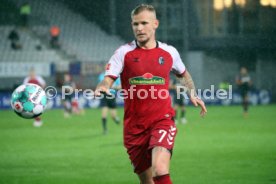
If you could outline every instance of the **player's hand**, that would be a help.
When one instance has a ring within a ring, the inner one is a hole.
[[[98,85],[95,91],[95,96],[98,97],[102,95],[103,94],[112,95],[110,92],[109,88],[107,88],[107,87],[103,85],[99,85],[99,87]]]
[[[97,85],[94,95],[95,93],[95,97],[100,96],[103,94],[106,94],[108,96],[112,96],[111,91],[110,93],[110,89],[114,82],[114,79],[108,76],[105,76],[104,80],[98,84],[98,87]]]
[[[193,105],[197,107],[199,105],[201,107],[201,111],[200,114],[202,117],[205,116],[206,112],[207,114],[207,109],[204,102],[199,98],[197,97],[191,96],[190,99],[193,104]]]

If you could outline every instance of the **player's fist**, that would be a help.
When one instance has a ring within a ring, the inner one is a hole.
[[[108,96],[112,96],[111,91],[110,93],[110,89],[114,82],[114,79],[108,76],[105,76],[104,80],[98,84],[98,87],[97,85],[94,95],[95,93],[95,97],[100,96],[103,94],[106,94]]]
[[[99,85],[96,89],[95,92],[95,96],[98,97],[96,96],[101,96],[103,94],[111,95],[110,91],[108,90],[110,89],[104,86]]]

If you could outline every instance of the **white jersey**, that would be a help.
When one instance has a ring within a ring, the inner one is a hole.
[[[23,82],[23,84],[31,83],[36,84],[42,87],[45,87],[46,83],[44,79],[40,76],[36,76],[32,78],[30,77],[26,77]]]

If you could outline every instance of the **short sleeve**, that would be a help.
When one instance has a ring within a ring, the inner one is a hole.
[[[172,54],[171,52],[173,59],[172,71],[177,75],[175,76],[181,76],[185,73],[186,69],[186,68],[178,52],[174,47],[172,50]]]
[[[107,65],[106,66],[105,76],[109,76],[115,79],[117,79],[122,71],[123,69],[123,62],[124,58],[123,58],[124,56],[120,48],[119,48],[110,59]]]
[[[29,77],[26,77],[23,82],[23,84],[27,84],[29,80]]]
[[[37,75],[37,79],[39,83],[42,87],[45,87],[46,86],[46,82],[45,81],[42,77],[38,76]]]

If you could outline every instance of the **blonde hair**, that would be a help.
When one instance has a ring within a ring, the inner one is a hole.
[[[146,10],[153,13],[155,16],[156,18],[156,12],[155,8],[151,5],[147,4],[141,4],[139,5],[132,10],[131,14],[131,18],[135,15],[139,14],[141,12]]]

